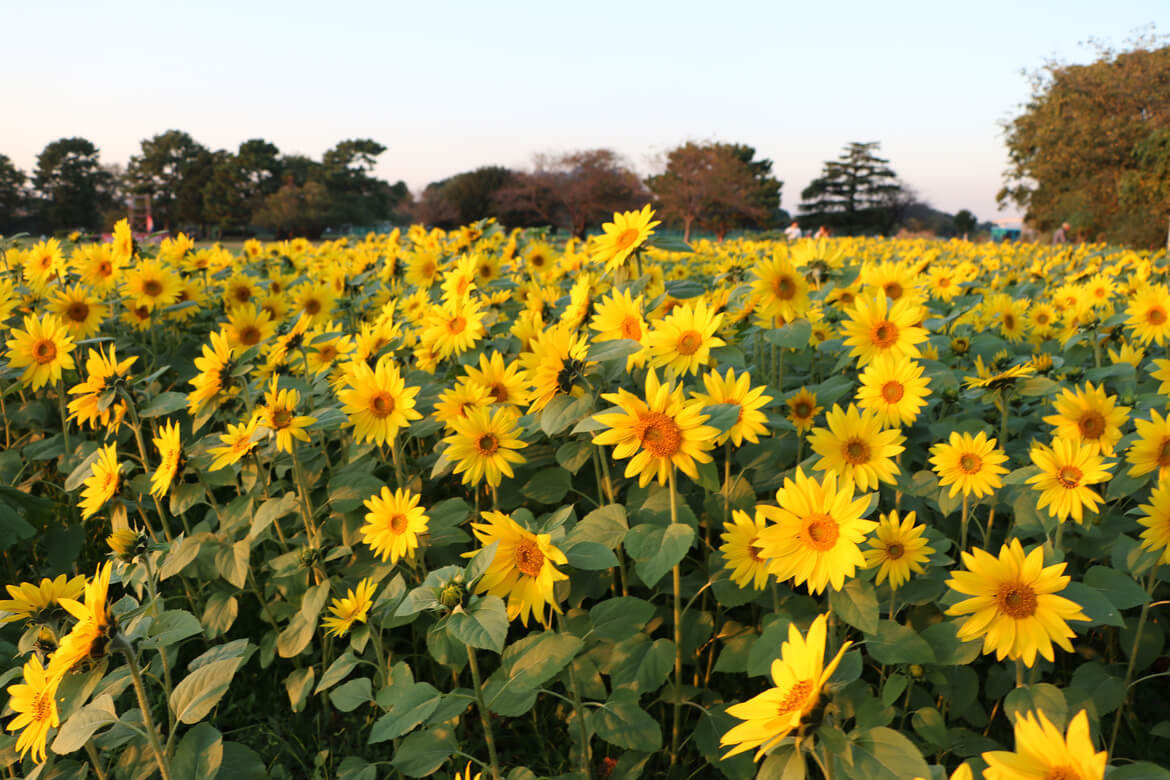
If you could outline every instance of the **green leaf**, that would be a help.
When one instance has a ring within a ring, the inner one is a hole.
[[[609,504],[592,511],[588,514],[570,531],[565,540],[567,545],[588,541],[600,543],[611,549],[616,549],[621,543],[629,529],[625,507],[620,504]]]
[[[627,551],[637,562],[635,567],[638,575],[648,587],[652,587],[669,571],[685,557],[691,546],[695,536],[694,531],[688,524],[676,523],[665,527],[649,524],[641,524],[631,529],[626,536],[624,542]]]
[[[803,780],[806,776],[806,765],[803,753],[792,744],[782,744],[770,752],[761,765],[755,780]]]
[[[1106,780],[1170,780],[1170,770],[1152,763],[1141,761],[1118,767],[1107,768]]]
[[[541,429],[550,437],[560,433],[592,411],[592,399],[587,396],[579,398],[563,394],[558,394],[551,399],[541,412],[539,421]]]
[[[311,666],[295,670],[286,677],[285,684],[292,712],[300,712],[311,690],[315,677],[315,668]]]
[[[203,629],[202,623],[190,613],[184,610],[167,610],[152,621],[147,637],[141,641],[141,648],[150,649],[165,648],[191,636],[202,633]]]
[[[1082,621],[1073,621],[1069,624],[1075,629],[1087,626],[1102,625],[1124,626],[1124,621],[1114,604],[1100,591],[1084,583],[1072,581],[1057,594],[1078,604],[1090,619],[1089,624]]]
[[[914,629],[889,620],[880,620],[876,634],[866,634],[866,652],[880,664],[934,664],[936,659],[931,647]]]
[[[381,480],[371,474],[350,474],[337,475],[329,481],[329,501],[333,510],[343,514],[357,509],[362,506],[363,502],[372,496],[379,493],[384,484]]]
[[[398,745],[391,763],[398,770],[410,777],[423,777],[436,771],[460,747],[452,729],[445,726],[438,726],[409,735]]]
[[[191,778],[193,780],[210,780],[217,777],[223,762],[224,745],[221,733],[210,724],[200,723],[188,731],[179,743],[171,762],[171,772],[173,777]]]
[[[577,654],[584,646],[582,640],[570,634],[563,634],[550,631],[531,634],[508,648],[503,657],[503,663],[508,673],[509,681],[530,688],[538,687],[559,673]]]
[[[592,627],[588,637],[598,640],[618,642],[628,638],[642,630],[656,612],[652,603],[639,598],[627,596],[607,599],[600,602],[591,609],[589,614]]]
[[[853,578],[840,591],[830,590],[829,595],[830,609],[846,623],[867,634],[877,633],[880,611],[876,593],[872,585]]]
[[[216,637],[227,632],[235,621],[238,614],[238,601],[234,595],[221,591],[216,591],[209,596],[202,617],[203,631],[208,638]]]
[[[737,403],[722,403],[703,407],[702,412],[708,416],[705,424],[716,428],[722,433],[729,431],[739,420],[743,408]]]
[[[853,751],[853,766],[838,761],[838,766],[846,776],[858,780],[905,780],[909,778],[927,778],[932,776],[930,770],[918,749],[910,740],[899,732],[885,727],[878,727],[859,734],[854,733]]]
[[[255,751],[239,742],[225,741],[223,745],[223,766],[230,767],[230,774],[222,772],[217,776],[217,780],[247,780],[267,780],[269,776],[266,765]]]
[[[31,538],[36,534],[36,530],[18,514],[16,509],[5,502],[0,501],[0,551],[4,550],[21,541]]]
[[[215,557],[216,569],[225,580],[240,590],[246,585],[251,549],[251,542],[249,538],[245,538],[229,546],[225,546],[218,550]]]
[[[571,486],[571,476],[568,471],[558,466],[543,469],[534,474],[521,489],[521,494],[534,501],[545,504],[557,504],[565,497]]]
[[[112,697],[107,694],[99,697],[77,711],[62,724],[51,746],[53,753],[64,755],[81,749],[98,730],[117,722],[118,718]]]
[[[664,286],[667,294],[676,299],[683,300],[700,296],[706,292],[706,288],[700,283],[692,279],[674,279],[666,282]],[[665,236],[658,239],[665,242]],[[689,248],[681,251],[690,251]]]
[[[954,621],[942,621],[926,628],[919,632],[921,637],[930,645],[935,657],[934,663],[944,666],[964,666],[971,663],[981,654],[981,643],[977,641],[964,642],[957,637],[958,624]]]
[[[261,504],[252,519],[248,535],[248,539],[254,539],[266,529],[275,521],[295,511],[298,504],[296,493],[289,491],[279,498],[272,498]]]
[[[662,740],[660,728],[656,720],[639,707],[636,694],[625,691],[616,691],[602,707],[591,709],[587,715],[587,722],[592,731],[600,738],[613,745],[629,750],[644,752],[655,752],[660,749]]]
[[[640,696],[657,690],[666,680],[672,670],[675,652],[674,642],[663,638],[651,642],[641,634],[617,645],[612,649],[608,666],[612,684],[614,689],[629,689]]]
[[[583,541],[575,544],[564,551],[569,565],[577,569],[592,571],[604,570],[618,565],[618,560],[608,546],[595,542]]]
[[[1018,718],[1029,712],[1043,712],[1063,734],[1068,720],[1068,706],[1063,692],[1055,686],[1047,683],[1038,683],[1014,688],[1007,695],[1004,700],[1004,710],[1009,716],[1010,722],[1015,723]]]
[[[172,392],[165,392],[155,397],[142,408],[137,411],[140,418],[153,418],[174,412],[185,408],[187,404],[187,397],[184,393]]]
[[[593,450],[592,445],[587,441],[580,439],[573,439],[560,446],[556,452],[557,463],[563,468],[575,475],[583,465],[590,460]]]
[[[202,543],[197,537],[187,537],[179,539],[172,543],[170,549],[165,555],[159,570],[159,580],[165,580],[182,572],[198,555]]]
[[[765,339],[768,343],[779,347],[797,350],[801,350],[807,347],[812,334],[811,324],[808,320],[800,319],[787,324],[780,328],[767,330],[765,334]]]
[[[361,662],[352,652],[348,650],[332,662],[321,678],[314,691],[315,694],[327,690],[341,681]]]
[[[394,686],[395,693],[391,709],[379,718],[373,725],[368,742],[372,744],[398,738],[408,733],[426,720],[435,710],[443,699],[443,694],[427,682],[418,682],[412,684],[399,693],[398,686]]]
[[[615,339],[595,342],[589,348],[587,357],[588,361],[595,361],[603,363],[623,360],[643,349],[643,345],[637,341],[630,339]]]
[[[1146,603],[1149,599],[1148,593],[1128,575],[1113,568],[1098,565],[1090,568],[1083,577],[1083,583],[1105,594],[1112,605],[1122,610],[1132,608]]]
[[[365,704],[373,702],[371,679],[363,677],[354,679],[340,685],[330,693],[330,700],[337,709],[343,712],[350,712]]]
[[[454,613],[448,617],[447,630],[450,635],[467,645],[473,647],[491,650],[497,653],[502,651],[506,638],[508,627],[507,612],[503,601],[499,597],[489,595],[470,605],[466,611]]]
[[[244,659],[237,657],[212,662],[194,670],[175,687],[170,697],[170,706],[179,722],[189,724],[197,723],[205,717],[216,705],[226,692],[232,679]]]

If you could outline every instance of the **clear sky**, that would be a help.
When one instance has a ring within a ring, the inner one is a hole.
[[[534,153],[605,147],[616,149],[641,173],[650,173],[662,152],[687,139],[753,144],[784,182],[782,206],[795,211],[800,191],[847,142],[878,140],[895,170],[931,204],[948,211],[969,208],[982,220],[1013,213],[996,211],[994,199],[1006,161],[1000,125],[1030,93],[1023,70],[1039,68],[1049,57],[1074,62],[1092,61],[1091,37],[1119,47],[1135,32],[1166,16],[1168,0],[1017,2],[633,2],[280,2],[0,2],[5,38],[0,51],[0,150],[27,172],[46,143],[61,137],[84,135],[100,147],[103,162],[125,163],[144,138],[177,127],[209,147],[234,149],[242,140],[261,136],[285,151],[317,156],[344,137],[371,137],[387,146],[376,173],[419,190],[431,181],[486,164],[526,167]]]

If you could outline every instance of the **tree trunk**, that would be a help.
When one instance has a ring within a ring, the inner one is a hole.
[[[684,217],[684,235],[683,239],[685,243],[690,243],[690,233],[694,217],[689,217]],[[1170,242],[1169,238],[1167,242]]]

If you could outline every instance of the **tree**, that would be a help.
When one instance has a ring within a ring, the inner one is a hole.
[[[1170,46],[1157,47],[1157,39],[1148,38],[1130,42],[1131,50],[1118,53],[1099,46],[1097,60],[1085,66],[1049,62],[1031,76],[1032,95],[1019,114],[1003,124],[1010,161],[998,199],[1000,205],[1012,203],[1025,210],[1025,219],[1041,230],[1052,229],[1066,221],[1084,236],[1147,247],[1157,246],[1164,240],[1170,205],[1170,185],[1166,185],[1167,130],[1170,126]]]
[[[194,202],[202,202],[190,190],[180,193],[185,178],[207,174],[206,167],[209,163],[208,150],[183,131],[170,130],[141,142],[141,153],[130,157],[127,176],[135,192],[149,194],[152,200],[152,213],[160,218],[163,229],[168,231],[181,220],[175,209],[176,199],[183,195],[183,218],[190,219]],[[202,222],[198,215],[194,221]]]
[[[908,205],[905,185],[900,182],[886,159],[877,156],[880,142],[853,142],[847,145],[837,160],[825,163],[820,177],[811,182],[801,193],[802,201],[800,205],[803,220],[815,225],[825,225],[849,234],[876,231],[887,232],[896,224],[897,212]]]
[[[328,194],[333,221],[339,224],[366,225],[391,219],[395,208],[406,197],[408,190],[404,182],[398,182],[393,185],[372,176],[377,157],[384,152],[386,147],[371,139],[351,139],[340,142],[323,155],[321,165],[310,174],[310,178],[324,185]]]
[[[112,177],[101,167],[98,148],[84,137],[61,138],[48,144],[38,156],[33,183],[43,199],[43,214],[47,227],[51,230],[81,228],[94,231],[100,227],[102,209],[108,201],[113,184]]]
[[[246,203],[256,203],[263,198],[277,191],[281,186],[283,166],[279,150],[275,145],[263,139],[249,139],[240,144],[232,162],[235,168],[235,177],[239,195]]]
[[[957,234],[964,236],[975,232],[978,222],[978,220],[972,212],[966,209],[962,209],[954,215],[954,227]]]
[[[328,193],[324,185],[315,181],[306,182],[302,187],[290,180],[276,192],[266,197],[260,208],[252,217],[254,224],[274,231],[278,237],[295,236],[316,237],[330,223],[332,215]]]
[[[510,169],[500,166],[485,166],[429,184],[416,207],[416,218],[423,223],[449,229],[495,215],[495,195],[512,180],[513,173]]]
[[[29,207],[29,199],[26,187],[27,175],[16,167],[6,155],[0,154],[0,235],[11,234],[26,229]]]

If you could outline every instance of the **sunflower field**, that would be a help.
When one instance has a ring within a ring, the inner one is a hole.
[[[618,215],[587,241],[504,229],[490,220],[448,232],[421,228],[322,243],[248,241],[237,253],[178,238],[138,245],[122,222],[109,242],[11,239],[0,244],[0,553],[0,776],[11,778],[508,778],[1047,778],[1170,778],[1170,650],[1166,648],[1170,598],[1170,297],[1167,256],[1094,245],[1056,247],[868,238],[683,244],[660,233],[649,208]]]

